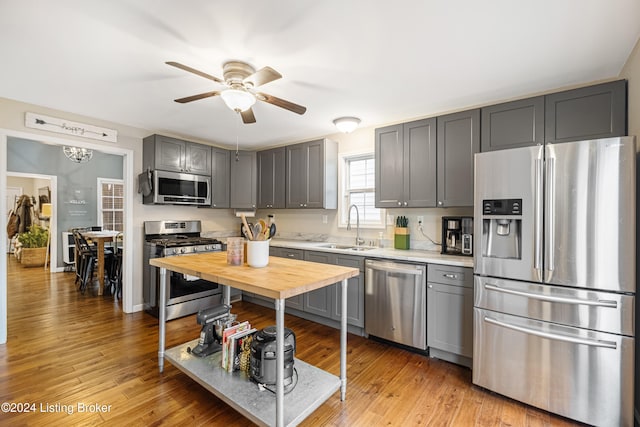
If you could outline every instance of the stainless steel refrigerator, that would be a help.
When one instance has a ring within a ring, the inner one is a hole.
[[[474,336],[473,383],[517,400],[581,422],[597,425],[633,425],[634,361],[635,238],[636,178],[636,151],[634,137],[621,137],[505,150],[476,154],[475,159]]]

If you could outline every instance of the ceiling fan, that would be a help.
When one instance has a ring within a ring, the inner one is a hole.
[[[251,108],[257,100],[266,102],[301,115],[306,112],[306,107],[291,102],[283,99],[253,90],[257,87],[281,78],[282,75],[270,67],[264,67],[257,71],[249,64],[239,61],[230,61],[223,64],[223,79],[221,79],[177,62],[170,61],[166,64],[200,76],[227,86],[228,87],[219,91],[211,91],[174,100],[179,103],[186,103],[197,100],[220,95],[227,106],[234,111],[240,114],[244,123],[248,124],[257,122]]]

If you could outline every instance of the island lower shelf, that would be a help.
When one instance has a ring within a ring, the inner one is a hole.
[[[173,365],[230,406],[256,424],[264,426],[276,426],[276,395],[269,390],[260,391],[257,385],[251,381],[246,374],[239,372],[229,373],[221,368],[221,352],[202,358],[194,356],[186,349],[195,347],[199,343],[197,339],[166,350],[165,357]],[[296,426],[312,413],[334,393],[340,389],[340,378],[295,358],[294,366],[297,374],[297,383],[294,389],[284,396],[284,420],[285,426]]]

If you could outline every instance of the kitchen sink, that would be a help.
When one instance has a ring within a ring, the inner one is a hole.
[[[328,244],[324,244],[317,247],[325,248],[338,249],[345,250],[360,251],[364,251],[374,249],[373,247],[357,246],[350,245]]]

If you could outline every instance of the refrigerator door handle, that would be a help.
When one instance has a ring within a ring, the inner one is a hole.
[[[542,222],[543,214],[542,210],[543,204],[542,194],[543,184],[543,168],[544,166],[542,158],[536,158],[534,167],[535,171],[534,196],[535,200],[534,215],[534,268],[537,272],[541,280],[542,278],[541,272],[542,266],[542,237],[543,229]]]
[[[485,322],[527,334],[538,336],[544,338],[576,344],[579,344],[596,347],[600,347],[612,349],[617,349],[617,345],[615,342],[600,340],[592,340],[575,337],[564,335],[560,335],[515,325],[497,320],[486,316],[483,319]]]
[[[507,288],[500,287],[496,285],[489,284],[485,284],[484,288],[489,291],[493,291],[535,299],[544,301],[579,305],[583,305],[618,309],[617,301],[607,300],[593,300],[574,298],[562,297],[547,295],[536,294]]]
[[[545,204],[547,209],[545,217],[546,222],[545,226],[547,231],[546,240],[546,252],[547,256],[545,264],[546,276],[544,280],[548,282],[551,280],[551,275],[555,268],[554,262],[555,254],[555,199],[556,195],[555,180],[555,158],[550,155],[547,159],[546,190],[547,191]]]

